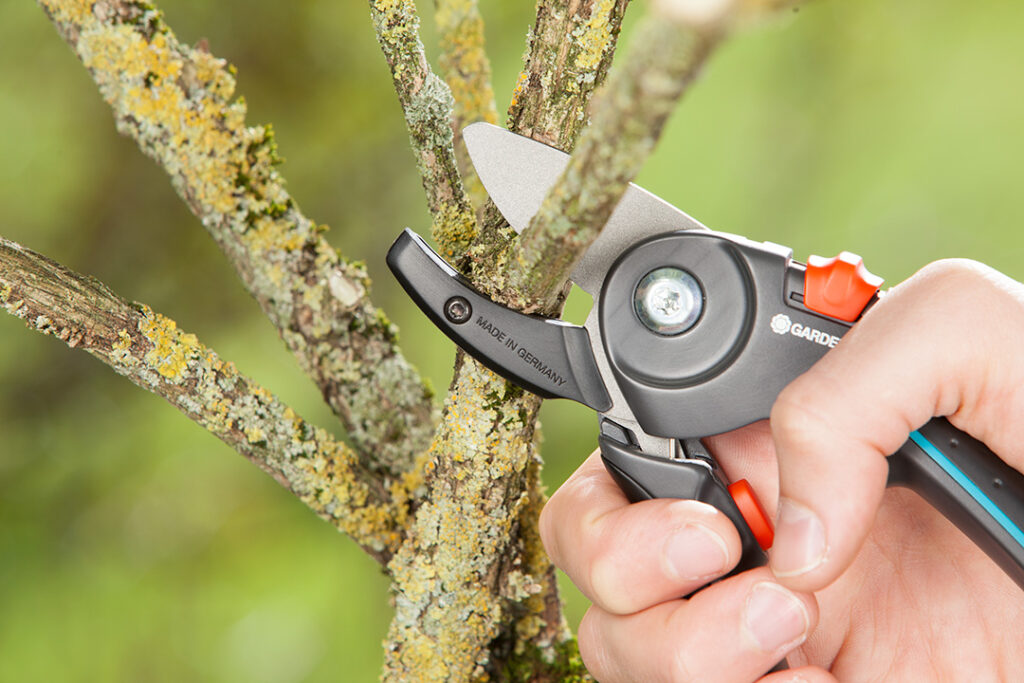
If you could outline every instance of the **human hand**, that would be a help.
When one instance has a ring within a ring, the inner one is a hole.
[[[579,628],[580,649],[587,665],[600,681],[752,681],[787,654],[791,670],[766,676],[763,681],[900,680],[1008,680],[1024,660],[1017,638],[1024,624],[1024,593],[953,526],[911,492],[886,489],[886,455],[902,445],[911,431],[936,415],[947,415],[954,425],[980,439],[1016,469],[1024,471],[1024,372],[1024,286],[978,264],[951,260],[933,264],[890,292],[833,350],[781,394],[772,413],[770,433],[766,422],[707,440],[729,477],[749,479],[771,515],[776,513],[779,487],[783,502],[769,566],[717,582],[687,600],[679,599],[727,572],[740,557],[738,534],[722,513],[695,501],[651,500],[630,506],[594,454],[554,495],[542,515],[541,530],[548,552],[594,603]]]

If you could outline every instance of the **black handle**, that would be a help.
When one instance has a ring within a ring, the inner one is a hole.
[[[611,408],[611,402],[595,362],[588,333],[583,328],[557,320],[525,315],[494,302],[474,289],[469,282],[444,261],[413,231],[406,229],[399,235],[387,254],[387,264],[410,297],[442,332],[484,365],[518,385],[544,398],[570,398],[601,412]]]
[[[740,561],[728,576],[765,565],[768,557],[761,548],[721,478],[711,463],[698,459],[677,460],[645,455],[638,448],[621,442],[602,434],[598,439],[604,465],[631,502],[659,498],[676,498],[697,500],[711,505],[723,512],[732,521],[740,535],[742,550]]]
[[[631,502],[660,498],[676,498],[697,500],[712,505],[728,516],[739,532],[742,550],[740,561],[724,578],[767,564],[767,554],[762,550],[728,490],[712,461],[705,462],[701,459],[673,460],[645,455],[635,447],[621,442],[602,433],[599,443],[603,461],[607,470]],[[766,673],[788,670],[788,663],[784,658]]]
[[[911,435],[910,439],[889,459],[889,485],[906,487],[916,492],[959,528],[1006,572],[1020,587],[1024,589],[1024,475],[1005,463],[982,443],[954,427],[945,418],[936,418]]]

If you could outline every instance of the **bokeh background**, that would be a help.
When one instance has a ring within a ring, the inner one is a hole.
[[[100,363],[0,316],[0,681],[311,681],[376,679],[389,615],[387,581],[373,562],[255,468],[164,403],[127,383]],[[1024,4],[946,0],[819,0],[781,22],[743,34],[722,47],[673,120],[639,182],[715,228],[792,245],[798,257],[853,249],[893,284],[934,258],[958,255],[980,259],[1024,279],[1024,211],[1022,207]],[[335,422],[198,222],[186,211],[160,170],[114,131],[112,119],[83,68],[30,0],[4,0],[0,6],[0,233],[109,284],[114,290],[170,316],[317,423],[337,431]],[[385,248],[404,225],[427,231],[429,222],[399,111],[364,3],[336,0],[165,0],[159,3],[176,34],[190,43],[206,38],[212,52],[236,64],[252,122],[274,123],[291,190],[310,217],[333,226],[328,238],[348,255],[366,260],[375,279],[374,298],[402,328],[406,355],[441,389],[448,383],[453,349],[407,302],[384,269]],[[483,2],[500,111],[508,104],[533,11],[532,2]],[[547,483],[557,486],[595,445],[593,417],[579,406],[550,402],[543,411]],[[425,43],[437,56],[429,3],[423,3]],[[586,603],[567,586],[570,619],[577,624]],[[636,3],[624,34],[624,47],[644,5]],[[584,312],[577,300],[569,316],[581,321]]]

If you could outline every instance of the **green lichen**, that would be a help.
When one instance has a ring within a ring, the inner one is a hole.
[[[518,538],[523,511],[531,500],[520,492],[536,455],[533,450],[533,423],[540,400],[513,389],[504,380],[474,362],[466,360],[450,392],[443,419],[430,452],[432,460],[425,470],[427,496],[418,508],[407,540],[389,565],[395,588],[396,614],[389,641],[401,645],[387,654],[386,677],[401,681],[413,675],[423,681],[483,679],[489,666],[488,646],[500,634],[512,603],[529,601],[544,588],[521,562],[517,570],[505,572],[510,578],[502,598],[496,600],[491,579],[503,564],[524,556]],[[526,409],[522,413],[515,407],[521,403]],[[527,419],[507,419],[509,414]]]
[[[505,670],[505,679],[519,683],[529,683],[540,680],[562,683],[589,683],[594,680],[587,671],[579,654],[575,638],[569,638],[547,649],[532,646],[528,646],[517,652],[511,657]]]
[[[449,86],[430,69],[419,34],[419,20],[414,3],[409,0],[370,0],[370,9],[380,46],[390,68],[394,85],[401,105],[430,211],[434,217],[435,235],[442,252],[451,257],[463,253],[468,245],[467,235],[475,234],[475,214],[464,189],[455,154],[452,127],[454,100]]]

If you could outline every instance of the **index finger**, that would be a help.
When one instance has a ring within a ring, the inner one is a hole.
[[[783,391],[773,409],[771,422],[780,469],[780,510],[770,565],[780,581],[797,590],[818,590],[832,581],[847,567],[865,539],[887,483],[887,455],[897,450],[914,430],[936,415],[947,415],[956,426],[985,442],[1019,471],[1024,461],[1018,445],[1024,436],[1024,424],[1009,417],[1024,412],[1024,360],[1019,359],[1019,340],[1024,333],[1024,286],[982,265],[960,261],[933,264],[893,290],[860,321],[836,348]]]
[[[615,614],[629,614],[690,593],[727,572],[739,559],[741,552],[739,536],[728,518],[711,506],[693,500],[657,499],[631,504],[605,470],[599,454],[595,451],[549,500],[541,515],[540,528],[543,541],[553,562],[564,571],[589,599],[606,611]]]

